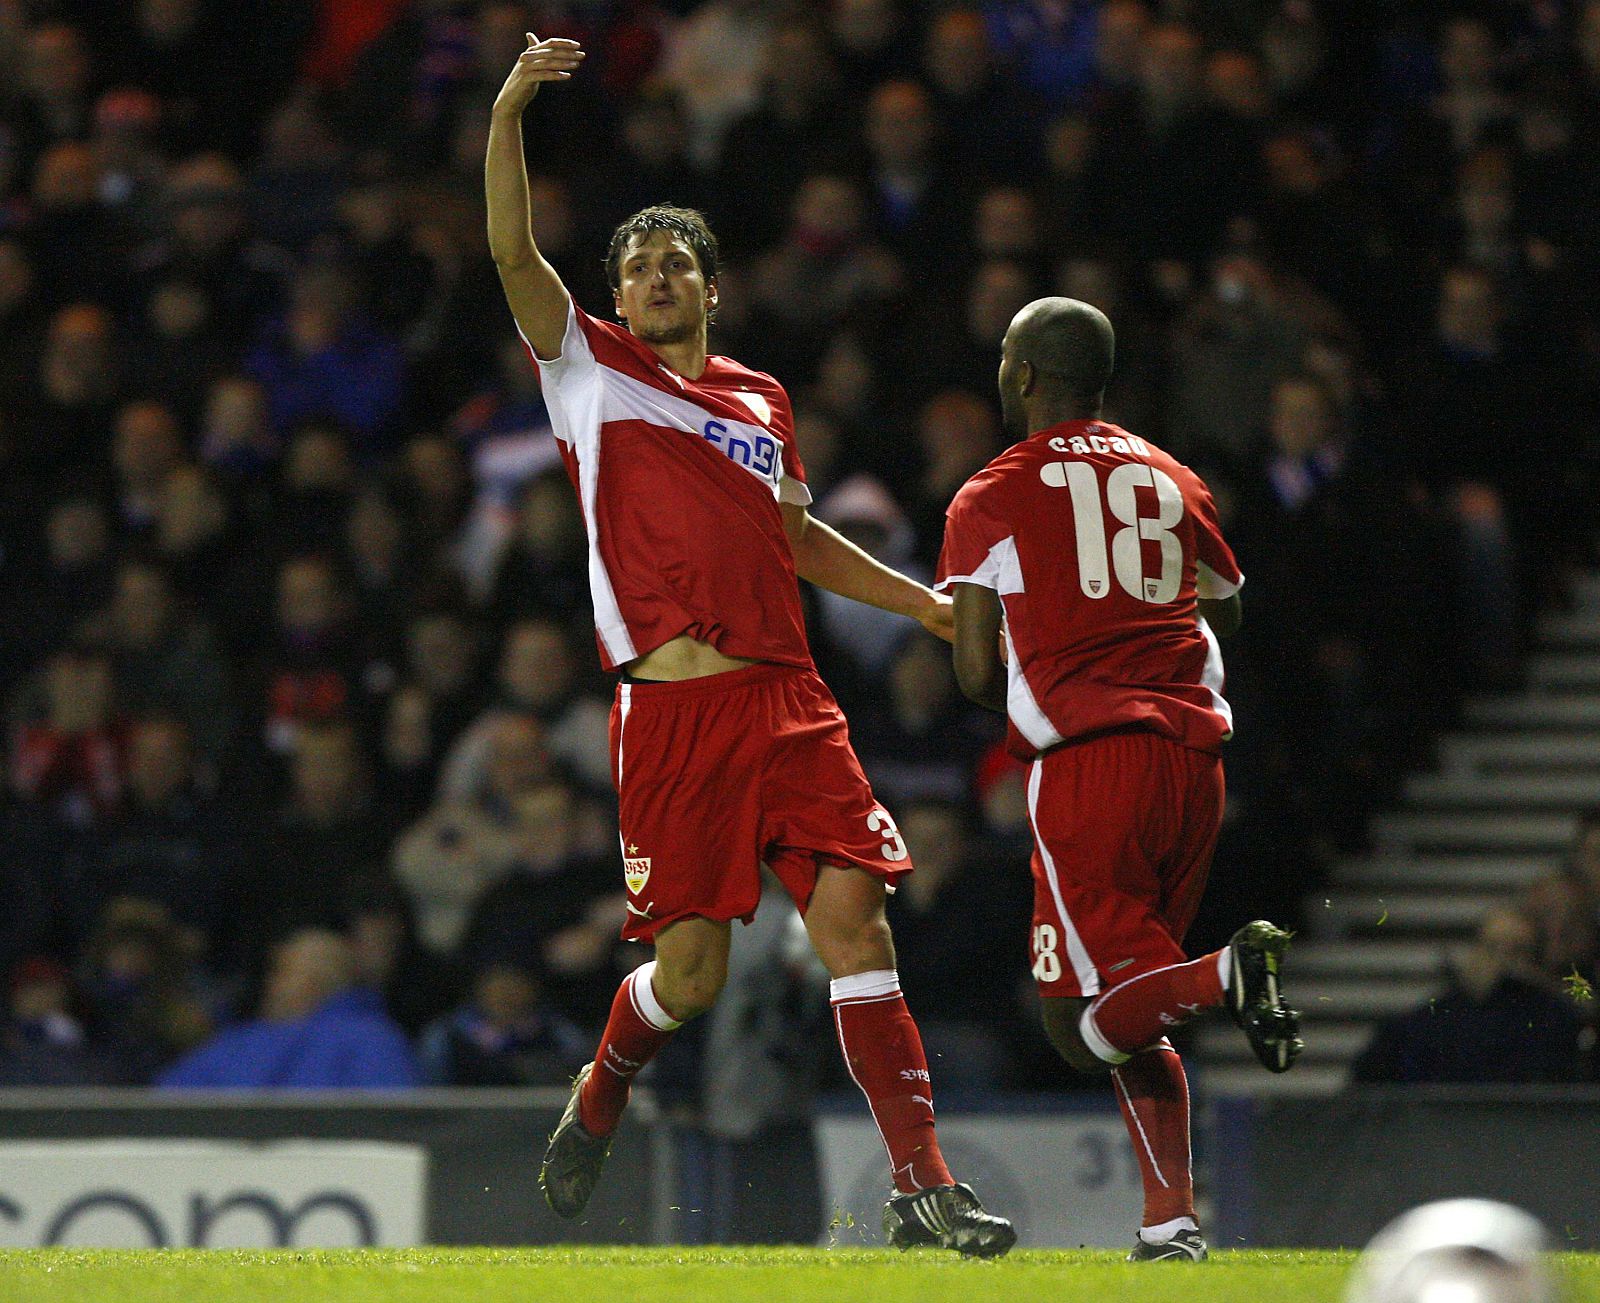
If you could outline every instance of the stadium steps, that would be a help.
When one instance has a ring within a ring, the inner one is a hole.
[[[1410,804],[1438,809],[1580,812],[1600,804],[1600,775],[1557,774],[1478,775],[1436,774],[1413,775],[1405,782],[1405,797]]]
[[[1529,667],[1529,680],[1532,687],[1541,692],[1587,691],[1600,688],[1600,655],[1587,652],[1550,652],[1534,658]]]
[[[1320,1098],[1338,1094],[1349,1082],[1349,1069],[1346,1063],[1300,1062],[1291,1071],[1281,1074],[1268,1073],[1252,1059],[1248,1062],[1206,1063],[1204,1080],[1207,1091],[1214,1095],[1297,1098]]]
[[[1470,931],[1485,912],[1505,894],[1500,891],[1418,891],[1402,881],[1387,888],[1377,883],[1357,889],[1330,888],[1308,902],[1306,930],[1313,937],[1327,941],[1357,937],[1367,938],[1387,927],[1391,932],[1404,932],[1408,938],[1420,936],[1451,937]]]
[[[1445,961],[1445,948],[1436,940],[1373,940],[1354,947],[1339,942],[1321,942],[1298,937],[1290,952],[1291,970],[1296,984],[1303,978],[1313,979],[1351,977],[1384,979],[1431,980],[1439,974]]]
[[[1442,770],[1447,774],[1486,776],[1509,774],[1592,774],[1600,777],[1600,733],[1531,731],[1519,734],[1451,734],[1440,740],[1439,749]]]
[[[1347,1023],[1354,1020],[1403,1014],[1423,1004],[1439,990],[1440,982],[1437,977],[1388,977],[1380,980],[1369,976],[1344,975],[1339,977],[1295,977],[1290,991],[1303,1017],[1314,1018],[1319,1025],[1325,1022]]]
[[[1530,693],[1520,695],[1475,699],[1467,703],[1464,714],[1467,723],[1478,729],[1524,732],[1541,729],[1584,730],[1600,733],[1600,693]]]
[[[1469,941],[1487,910],[1512,901],[1533,882],[1560,867],[1582,812],[1600,807],[1600,576],[1599,571],[1576,584],[1573,609],[1540,619],[1524,691],[1472,699],[1464,704],[1461,723],[1438,740],[1438,770],[1409,776],[1398,808],[1371,821],[1371,853],[1337,864],[1326,886],[1305,902],[1304,923],[1286,962],[1285,989],[1301,1012],[1307,1050],[1293,1071],[1277,1076],[1260,1071],[1243,1039],[1226,1020],[1210,1020],[1195,1033],[1195,1057],[1207,1091],[1308,1096],[1338,1092],[1348,1081],[1349,1065],[1368,1041],[1377,1020],[1423,1006],[1446,983],[1450,952]]]
[[[1435,850],[1525,852],[1558,855],[1570,842],[1577,821],[1573,815],[1524,810],[1512,812],[1468,812],[1423,807],[1377,817],[1373,822],[1371,838],[1380,851],[1394,856],[1420,854]]]
[[[1339,881],[1343,887],[1391,887],[1402,882],[1408,889],[1500,891],[1525,887],[1560,866],[1560,855],[1469,853],[1404,856],[1400,855],[1378,856],[1346,861],[1340,868]]]
[[[1541,648],[1568,650],[1600,646],[1600,599],[1590,590],[1580,590],[1580,608],[1574,611],[1549,615],[1538,622],[1538,640]]]
[[[1366,1021],[1319,1022],[1317,1034],[1311,1038],[1293,1072],[1316,1066],[1343,1066],[1355,1058],[1370,1040],[1373,1025]],[[1208,1023],[1195,1037],[1193,1043],[1196,1052],[1204,1056],[1208,1064],[1231,1067],[1256,1064],[1253,1052],[1245,1038],[1232,1023],[1223,1018]]]

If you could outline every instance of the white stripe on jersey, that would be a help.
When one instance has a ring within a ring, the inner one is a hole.
[[[578,321],[571,298],[561,357],[538,364],[560,394],[563,403],[551,404],[552,424],[559,439],[577,449],[581,432],[575,419],[557,420],[554,408],[565,402],[570,387],[587,372],[599,371],[604,394],[598,418],[600,423],[623,420],[636,420],[693,434],[716,444],[733,462],[772,487],[778,500],[806,506],[813,500],[805,483],[785,476],[782,457],[783,441],[763,425],[715,415],[689,399],[598,362]],[[772,410],[763,395],[733,390],[729,396],[743,401],[753,412]],[[758,440],[772,446],[771,459],[763,470]],[[660,369],[682,387],[686,382],[663,364]],[[743,455],[735,456],[728,451],[731,446],[743,447]]]
[[[1002,625],[1007,651],[1007,714],[1019,733],[1042,752],[1064,739],[1043,711],[1024,676],[1008,625]],[[1026,592],[1013,535],[995,544],[972,574],[950,576],[935,584],[936,591],[947,592],[956,583],[969,583],[993,589],[1001,596]],[[1233,718],[1230,705],[1223,696],[1224,676],[1223,660],[1218,639],[1206,621],[1200,617],[1197,626],[1208,647],[1200,683],[1211,693],[1213,711],[1223,720],[1226,730],[1223,741],[1233,737]],[[1200,562],[1198,578],[1206,596],[1214,592],[1219,600],[1238,592],[1243,582],[1229,584]]]
[[[1243,584],[1243,577],[1237,582],[1226,581],[1202,561],[1197,561],[1196,592],[1198,597],[1207,600],[1224,600],[1239,592]]]
[[[1026,740],[1041,752],[1063,741],[1063,737],[1043,711],[1034,695],[1021,667],[1020,658],[1013,642],[1008,624],[1002,624],[1007,650],[1007,713],[1013,724]]]
[[[1002,623],[1007,651],[1007,714],[1020,734],[1040,751],[1064,741],[1063,737],[1042,710],[1025,677],[1008,625]],[[955,583],[969,583],[993,589],[1001,597],[1026,592],[1014,536],[1008,536],[994,545],[972,575],[948,577],[936,586],[942,592]]]
[[[715,416],[698,404],[601,364],[605,394],[600,421],[636,420],[683,431],[699,438],[710,438],[732,461],[769,486],[778,500],[804,506],[812,501],[810,493],[802,481],[787,479],[783,469],[781,439],[761,425]],[[764,459],[758,451],[763,444],[770,450],[765,470],[760,466]],[[729,450],[734,447],[743,448],[743,456],[733,456]]]
[[[570,298],[561,356],[553,360],[537,359],[541,378],[561,391],[561,401],[546,403],[555,436],[572,448],[578,464],[579,494],[585,522],[588,547],[588,571],[597,632],[613,664],[623,664],[636,658],[636,651],[600,553],[596,509],[598,494],[600,419],[604,396],[599,367],[578,324]]]
[[[955,583],[970,583],[995,590],[1001,596],[1024,592],[1025,587],[1017,554],[1014,536],[1008,536],[991,547],[984,560],[971,575],[950,576],[936,583],[936,591],[947,591]]]
[[[1211,694],[1214,711],[1222,718],[1227,728],[1222,740],[1227,740],[1233,736],[1233,719],[1231,707],[1222,694],[1224,683],[1224,666],[1218,638],[1205,619],[1199,618],[1198,627],[1207,645],[1207,655],[1200,680]]]

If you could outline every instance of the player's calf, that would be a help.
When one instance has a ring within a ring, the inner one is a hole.
[[[1142,972],[1095,997],[1046,997],[1042,1002],[1045,1030],[1055,1049],[1069,1065],[1086,1074],[1101,1074],[1127,1062],[1132,1055],[1160,1041],[1167,1031],[1208,1010],[1224,1005],[1229,954],[1222,950],[1190,962]]]
[[[839,980],[874,971],[892,971],[896,965],[891,931],[885,915],[886,892],[882,881],[858,869],[826,865],[819,867],[816,884],[805,915],[805,924],[812,946],[832,979]]]
[[[572,1219],[585,1209],[609,1155],[612,1135],[630,1098],[633,1079],[682,1025],[665,1008],[656,989],[657,961],[650,961],[629,974],[618,988],[595,1061],[585,1065],[576,1077],[569,1103],[549,1141],[538,1176],[547,1202],[558,1215]]]
[[[1138,974],[1093,998],[1045,998],[1042,1003],[1046,1034],[1067,1063],[1082,1072],[1097,1073],[1126,1063],[1131,1056],[1160,1041],[1166,1032],[1209,1010],[1224,1007],[1247,1036],[1259,1060],[1273,1072],[1287,1071],[1304,1047],[1299,1035],[1299,1015],[1282,997],[1279,982],[1282,958],[1290,943],[1290,934],[1261,919],[1238,930],[1226,948],[1192,961]]]
[[[1132,1055],[1156,1043],[1172,1029],[1209,1010],[1222,1007],[1226,998],[1228,954],[1218,951],[1195,960],[1144,971],[1121,982],[1096,997],[1082,1013],[1078,1027],[1083,1040],[1096,1057],[1113,1066],[1125,1063]]]

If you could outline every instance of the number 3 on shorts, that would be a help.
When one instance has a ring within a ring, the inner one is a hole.
[[[899,862],[908,859],[909,853],[895,822],[885,809],[879,808],[872,811],[866,819],[870,830],[883,836],[884,840],[882,847],[883,858],[890,862]]]
[[[1062,965],[1057,953],[1058,937],[1056,928],[1049,924],[1040,924],[1034,928],[1032,941],[1035,958],[1031,973],[1041,984],[1057,981],[1062,975]]]

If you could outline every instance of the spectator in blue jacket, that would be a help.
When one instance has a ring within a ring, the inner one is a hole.
[[[401,1088],[419,1085],[422,1074],[403,1033],[384,1010],[380,993],[354,985],[354,960],[350,944],[336,932],[310,928],[293,934],[274,950],[258,1020],[227,1029],[159,1076],[157,1085],[181,1089],[275,1088]]]
[[[587,1056],[587,1036],[547,1000],[539,976],[529,965],[492,957],[475,972],[470,999],[429,1026],[423,1036],[419,1052],[429,1084],[447,1086],[566,1085]]]
[[[380,439],[400,405],[404,388],[404,357],[395,339],[358,313],[354,286],[345,274],[335,267],[310,267],[296,278],[290,311],[273,326],[246,359],[246,369],[264,387],[275,432],[281,439],[305,420],[332,420],[353,432],[359,459],[372,462],[383,450]]]

